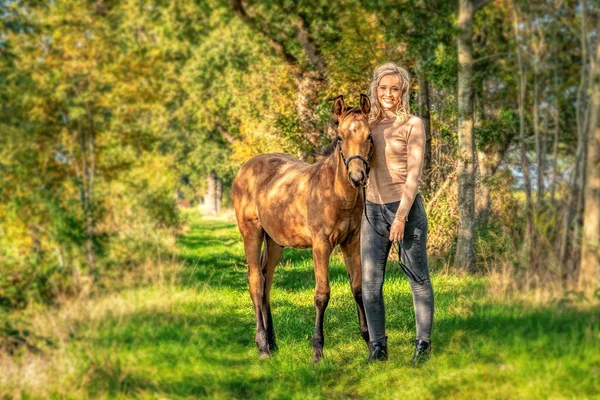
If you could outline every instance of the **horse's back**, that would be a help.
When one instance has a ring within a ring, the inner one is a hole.
[[[234,199],[241,198],[256,194],[256,192],[267,188],[272,181],[282,178],[291,172],[294,176],[298,172],[305,170],[308,165],[305,163],[290,155],[279,153],[271,153],[257,156],[247,161],[240,169],[233,182],[233,193]]]
[[[244,164],[234,180],[232,191],[238,225],[252,221],[256,221],[279,245],[294,247],[310,247],[310,232],[307,225],[307,212],[308,194],[310,190],[310,165],[303,162],[290,155],[274,153],[261,155],[253,158]]]
[[[256,156],[249,160],[243,165],[238,173],[238,176],[253,176],[260,180],[267,178],[269,175],[273,175],[281,172],[281,168],[286,168],[302,169],[309,166],[309,165],[288,154],[278,153],[270,153]]]

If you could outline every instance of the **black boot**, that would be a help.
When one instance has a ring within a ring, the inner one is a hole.
[[[420,364],[428,360],[429,358],[431,347],[430,342],[423,340],[416,340],[414,354],[411,360],[411,364],[416,365]]]
[[[377,361],[388,361],[387,342],[387,335],[383,340],[375,342],[369,342],[370,354],[367,362],[371,363]]]

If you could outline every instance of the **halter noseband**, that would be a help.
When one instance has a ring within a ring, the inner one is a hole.
[[[359,155],[353,155],[346,159],[343,153],[341,146],[341,140],[338,140],[337,145],[338,148],[343,161],[347,171],[348,170],[349,162],[355,159],[359,159],[365,163],[366,167],[366,174],[368,175],[370,171],[370,163],[374,150],[374,143],[372,133],[369,136],[370,145],[370,149],[369,154],[367,159]]]

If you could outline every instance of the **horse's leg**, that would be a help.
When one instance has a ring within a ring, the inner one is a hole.
[[[276,351],[277,349],[275,334],[271,311],[270,300],[270,296],[271,286],[273,281],[274,271],[282,256],[283,251],[283,247],[279,245],[267,235],[265,235],[265,240],[264,247],[261,259],[261,266],[265,279],[265,283],[262,303],[263,313],[263,322],[266,329],[269,348],[271,352]]]
[[[341,245],[341,249],[343,254],[347,272],[350,280],[351,290],[357,306],[359,325],[361,334],[366,343],[369,344],[370,339],[367,324],[365,311],[362,296],[362,271],[360,251],[360,241],[358,234],[350,238],[347,242]]]
[[[255,340],[258,347],[259,357],[266,358],[270,356],[266,330],[264,325],[263,314],[263,300],[265,281],[260,263],[260,252],[264,234],[264,230],[257,224],[250,223],[246,224],[240,224],[240,228],[244,241],[244,247],[248,265],[248,281],[250,294],[254,307],[256,322],[256,333]]]
[[[329,259],[332,251],[331,247],[326,239],[317,240],[313,239],[313,257],[315,269],[316,286],[315,291],[314,302],[316,309],[316,316],[314,336],[312,341],[314,353],[313,362],[318,362],[323,355],[324,336],[323,329],[324,314],[330,298],[330,286],[328,276]]]

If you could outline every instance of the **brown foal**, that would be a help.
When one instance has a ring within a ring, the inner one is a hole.
[[[323,355],[324,336],[323,331],[324,314],[330,298],[330,285],[328,277],[329,258],[334,248],[340,244],[354,297],[357,305],[360,330],[363,338],[368,344],[369,338],[361,292],[360,224],[364,205],[360,189],[366,185],[373,145],[368,118],[370,103],[368,97],[361,94],[360,107],[346,108],[342,95],[334,100],[334,111],[338,119],[338,135],[335,149],[332,154],[310,165],[286,154],[266,154],[255,157],[244,164],[234,180],[232,191],[237,222],[243,239],[248,266],[248,283],[256,318],[256,341],[260,358],[268,357],[277,349],[270,304],[270,293],[275,268],[281,258],[284,247],[303,248],[312,247],[316,282],[314,301],[316,309],[316,320],[313,340],[314,362],[318,362]]]

